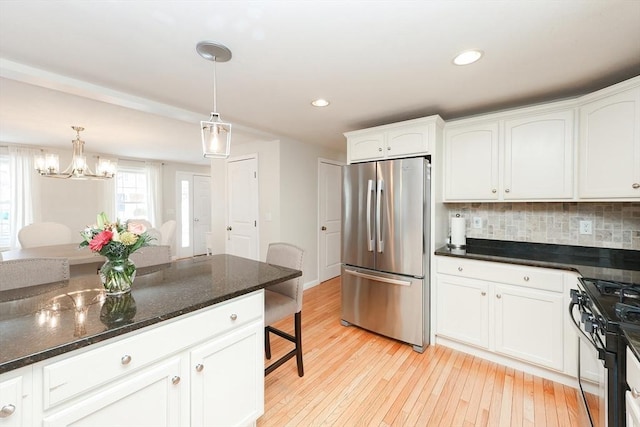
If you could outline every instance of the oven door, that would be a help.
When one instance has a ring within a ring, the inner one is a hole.
[[[578,379],[584,405],[581,409],[586,410],[586,414],[593,427],[614,427],[608,423],[607,411],[608,379],[605,365],[606,353],[604,343],[604,338],[598,326],[592,331],[588,331],[592,326],[586,326],[582,319],[596,317],[585,305],[572,303],[569,308],[573,322],[577,329],[578,334]]]

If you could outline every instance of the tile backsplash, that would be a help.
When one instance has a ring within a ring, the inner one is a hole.
[[[611,202],[607,203],[589,202],[552,202],[546,203],[531,202],[527,203],[446,203],[450,218],[460,213],[466,220],[466,237],[476,238],[599,247],[640,250],[640,202]],[[591,221],[591,234],[580,234],[580,221]],[[474,219],[481,218],[481,228],[474,228]]]

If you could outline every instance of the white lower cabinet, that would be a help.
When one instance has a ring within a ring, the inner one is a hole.
[[[43,418],[43,427],[59,427],[72,426],[77,427],[114,426],[146,426],[151,427],[180,426],[182,399],[189,397],[183,389],[180,369],[181,365],[179,357],[173,357],[168,360],[128,376],[123,380],[115,384],[103,387],[97,392],[60,411],[54,411]]]
[[[9,427],[28,426],[32,425],[32,409],[33,405],[32,390],[32,369],[30,366],[3,374],[0,378],[0,426],[5,427]]]
[[[565,298],[563,273],[544,269],[447,257],[437,257],[436,314],[436,335],[495,354],[522,361],[556,371],[563,372],[567,370],[565,355]]]
[[[191,385],[191,426],[245,426],[256,420],[264,411],[264,370],[263,347],[264,331],[262,322],[254,322],[219,339],[211,341],[196,348],[190,354],[190,364],[193,370]]]
[[[264,413],[264,364],[263,357],[264,323],[264,296],[261,290],[135,332],[4,374],[0,378],[0,407],[9,416],[0,419],[0,427],[41,425],[45,427],[82,426],[150,426],[245,426],[253,424]]]
[[[625,400],[626,406],[626,423],[627,427],[640,427],[640,363],[633,352],[627,347],[626,354],[626,374],[627,376],[626,381],[629,388],[626,392]]]

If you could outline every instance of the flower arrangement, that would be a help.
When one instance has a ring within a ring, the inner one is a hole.
[[[148,246],[150,242],[153,238],[146,232],[146,228],[143,224],[133,223],[122,224],[118,221],[114,222],[110,222],[106,214],[103,212],[97,215],[97,221],[95,225],[88,227],[80,233],[84,240],[80,243],[80,247],[89,247],[91,251],[99,253],[111,260],[127,259],[129,255],[142,247]]]
[[[100,278],[108,295],[122,295],[130,291],[136,272],[135,264],[129,260],[129,255],[142,247],[148,246],[153,238],[147,233],[144,225],[137,223],[128,223],[124,225],[118,221],[110,222],[104,212],[97,215],[97,221],[95,225],[86,228],[81,234],[83,238],[80,247],[89,247],[91,251],[96,252],[106,257],[108,259],[100,269]]]

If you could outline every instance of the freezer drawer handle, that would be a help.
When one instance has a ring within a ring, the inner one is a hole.
[[[407,286],[411,286],[411,282],[403,280],[387,278],[368,274],[352,270],[346,269],[345,268],[345,272],[351,275],[375,281],[386,283],[397,285]]]
[[[367,214],[366,218],[367,228],[367,248],[369,252],[373,252],[373,244],[371,228],[371,197],[373,190],[374,192],[373,185],[373,180],[368,180],[367,199]]]

